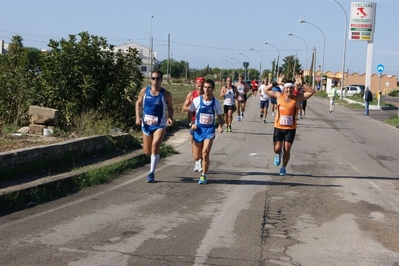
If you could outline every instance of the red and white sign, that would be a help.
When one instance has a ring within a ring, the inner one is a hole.
[[[350,20],[349,31],[349,40],[358,40],[369,41],[373,39],[374,29],[376,10],[376,3],[368,2],[351,2]]]

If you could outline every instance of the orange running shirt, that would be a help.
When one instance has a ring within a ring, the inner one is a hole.
[[[284,98],[284,94],[281,94],[279,98],[276,100],[278,100],[277,109],[277,113],[275,117],[275,120],[274,127],[281,129],[296,129],[297,127],[297,123],[296,119],[297,115],[297,109],[296,105],[297,101],[297,98],[295,97],[287,102],[286,102]]]

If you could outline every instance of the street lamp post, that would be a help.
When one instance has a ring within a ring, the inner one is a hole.
[[[149,46],[149,50],[147,62],[147,77],[148,79],[149,75],[152,71],[152,20],[154,16],[155,15],[151,15],[150,18],[150,31]],[[150,72],[150,68],[151,66],[151,70]]]
[[[276,65],[276,79],[278,78],[279,72],[278,67],[279,69],[279,64],[280,52],[278,48],[272,44],[271,44],[267,42],[263,43],[266,45],[269,45],[275,48],[278,52],[277,60]]]
[[[232,79],[234,80],[235,73],[235,69],[234,64],[230,61],[226,59],[225,61],[230,63],[233,67],[233,74]]]
[[[305,40],[302,38],[294,34],[290,33],[288,33],[288,36],[293,36],[298,38],[302,40],[304,43],[306,47],[306,56],[305,65],[305,69],[307,70],[308,54],[308,46]]]
[[[256,52],[260,55],[261,58],[259,70],[259,79],[261,79],[262,72],[260,71],[262,71],[262,67],[263,57],[261,53],[257,50],[253,48],[250,48],[250,50],[252,50]]]
[[[347,13],[343,6],[336,0],[332,0],[335,2],[340,6],[344,13],[345,17],[345,25],[344,38],[343,57],[342,61],[341,80],[341,93],[340,97],[342,100],[343,96],[344,78],[345,63],[346,57],[346,48],[347,38],[348,22],[348,18]]]
[[[238,54],[245,57],[248,59],[248,67],[250,62],[250,61],[249,57],[241,53]],[[247,80],[248,73],[247,72],[247,66],[245,69],[245,78],[243,79]]]
[[[301,19],[300,22],[301,23],[306,23],[311,25],[315,27],[322,33],[323,39],[323,52],[322,59],[321,76],[321,85],[320,89],[322,90],[323,89],[322,84],[323,86],[323,73],[324,67],[325,51],[325,41],[326,43],[324,32],[317,26],[311,23]]]
[[[237,59],[233,57],[230,58],[236,60],[239,64],[239,71],[240,69],[239,75],[241,75],[241,62]]]
[[[228,76],[229,75],[229,71],[228,68],[229,70],[229,65],[224,61],[222,61],[220,62],[226,64],[227,68],[226,67],[227,75]]]

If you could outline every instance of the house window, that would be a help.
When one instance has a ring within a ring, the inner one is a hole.
[[[141,72],[147,72],[147,66],[141,66]]]

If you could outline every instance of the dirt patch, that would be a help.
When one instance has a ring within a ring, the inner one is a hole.
[[[0,152],[5,152],[13,150],[38,146],[61,142],[71,138],[63,137],[45,136],[41,135],[19,134],[0,134]]]

